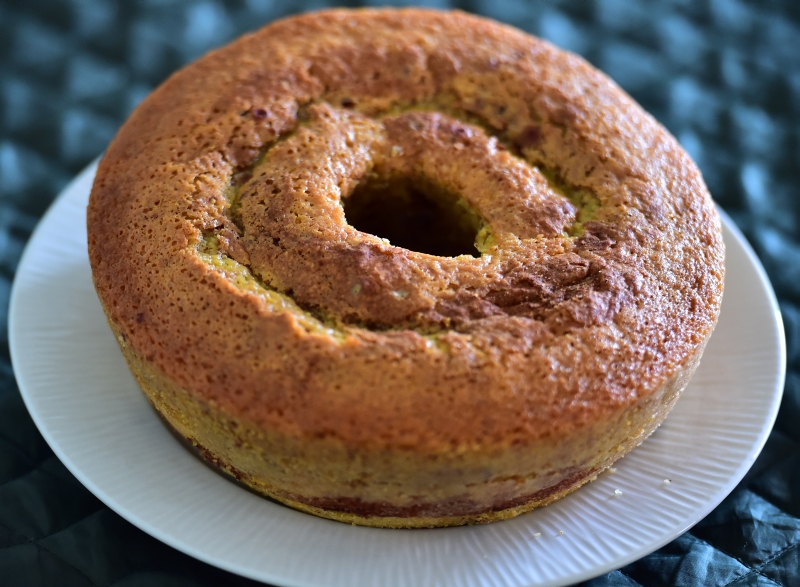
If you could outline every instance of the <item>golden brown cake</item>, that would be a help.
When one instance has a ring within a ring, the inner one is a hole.
[[[89,251],[97,292],[130,367],[155,409],[213,463],[263,495],[307,512],[360,525],[420,527],[485,522],[507,518],[558,499],[591,479],[639,443],[661,423],[696,368],[721,308],[724,253],[718,216],[696,166],[668,133],[613,83],[583,60],[517,30],[465,14],[414,10],[335,10],[281,20],[206,56],[171,77],[133,113],[101,161],[88,207]]]

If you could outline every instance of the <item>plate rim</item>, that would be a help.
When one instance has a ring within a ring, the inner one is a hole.
[[[84,181],[93,181],[100,157],[91,163],[73,178],[54,199],[35,227],[25,246],[16,269],[10,295],[8,314],[9,351],[16,382],[26,407],[37,428],[54,453],[76,479],[104,504],[127,521],[151,536],[175,549],[201,561],[241,576],[258,581],[267,581],[282,585],[301,587],[314,587],[318,584],[301,581],[286,582],[286,577],[272,573],[266,574],[242,567],[188,544],[175,535],[166,533],[120,503],[97,486],[64,451],[44,422],[43,417],[32,404],[32,396],[20,374],[19,328],[19,276],[30,270],[31,258],[39,237],[45,230],[59,204]],[[784,327],[777,298],[764,268],[747,239],[728,214],[717,205],[724,226],[743,250],[748,261],[756,273],[774,319],[778,344],[778,368],[776,387],[768,415],[745,459],[741,461],[727,483],[720,486],[711,499],[706,499],[704,506],[692,512],[692,521],[681,525],[664,537],[634,550],[626,555],[581,573],[574,573],[558,582],[535,583],[530,585],[565,585],[594,578],[624,566],[653,552],[683,534],[713,511],[737,486],[760,454],[772,431],[778,414],[785,385],[786,367],[786,345]]]

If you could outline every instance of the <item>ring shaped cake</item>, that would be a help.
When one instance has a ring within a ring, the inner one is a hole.
[[[341,11],[315,13],[280,21],[207,56],[174,75],[138,108],[116,137],[100,165],[88,210],[90,260],[98,294],[132,371],[155,408],[209,460],[255,490],[296,508],[351,523],[395,527],[456,525],[504,519],[557,499],[590,480],[650,434],[662,421],[695,369],[718,316],[722,292],[724,253],[718,217],[697,168],[672,137],[614,84],[581,59],[508,27],[464,14],[411,10]],[[414,242],[432,238],[444,248],[436,255],[413,251],[352,227],[347,218],[371,216]],[[422,202],[450,220],[437,234],[404,224],[395,212]],[[464,235],[475,242],[472,256],[449,246]]]

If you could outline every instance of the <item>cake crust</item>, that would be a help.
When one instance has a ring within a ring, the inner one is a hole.
[[[510,517],[563,495],[591,478],[649,435],[666,415],[696,367],[717,319],[722,293],[724,252],[718,216],[696,166],[668,133],[606,77],[581,59],[509,27],[464,14],[414,10],[333,10],[281,20],[206,56],[173,76],[136,109],[100,162],[87,214],[93,279],[110,324],[142,389],[168,422],[226,470],[256,489],[294,507],[348,522],[407,527],[479,522]],[[457,202],[465,222],[475,222],[477,256],[442,257],[409,251],[349,226],[342,203],[366,182],[391,183],[411,181]]]

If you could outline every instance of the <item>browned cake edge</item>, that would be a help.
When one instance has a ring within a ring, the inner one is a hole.
[[[475,447],[434,455],[398,450],[355,450],[329,439],[296,439],[270,430],[260,430],[216,408],[176,385],[147,362],[140,359],[119,333],[114,324],[110,323],[130,368],[149,401],[169,426],[192,444],[203,459],[256,492],[298,510],[325,518],[356,525],[392,528],[427,528],[489,523],[512,518],[562,498],[587,483],[642,442],[662,423],[699,365],[707,339],[690,361],[658,390],[614,418],[583,429],[564,439],[547,439],[524,446],[493,447],[491,453]],[[421,502],[420,495],[440,497]],[[528,476],[519,476],[520,469],[534,472]],[[438,487],[434,484],[437,477],[447,481]]]

